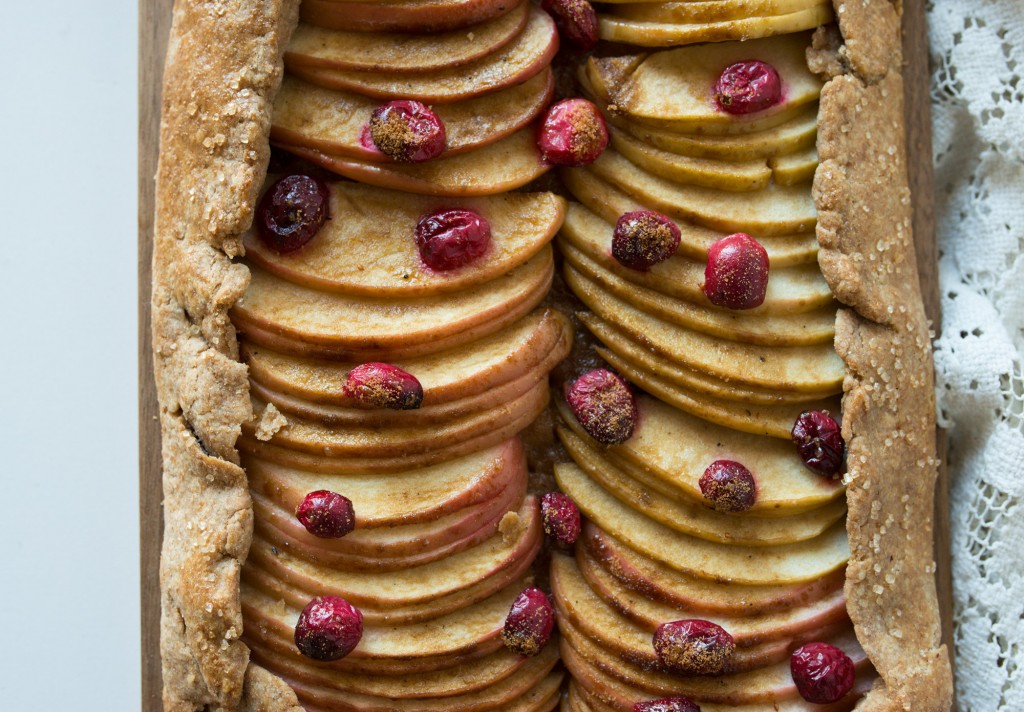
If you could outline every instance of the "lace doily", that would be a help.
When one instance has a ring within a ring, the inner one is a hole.
[[[962,711],[1024,710],[1024,558],[1024,246],[1024,15],[1019,0],[936,0],[929,5],[936,190],[943,314],[940,338],[936,341],[937,386],[940,421],[950,432],[950,449],[956,665],[958,695]]]

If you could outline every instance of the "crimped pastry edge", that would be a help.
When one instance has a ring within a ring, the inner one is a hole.
[[[224,710],[301,711],[293,691],[278,678],[254,664],[240,637],[239,575],[252,539],[252,506],[235,445],[243,421],[251,417],[245,366],[238,362],[237,340],[227,312],[248,286],[248,269],[231,261],[242,252],[240,235],[250,224],[269,158],[270,109],[281,80],[283,50],[297,22],[299,0],[177,0],[164,76],[153,268],[153,346],[163,445],[164,537],[161,558],[161,647],[165,710]],[[881,675],[878,684],[858,706],[859,710],[947,710],[953,694],[947,650],[941,644],[932,547],[932,510],[936,474],[933,376],[928,324],[923,311],[910,227],[901,69],[900,8],[887,0],[835,0],[841,36],[820,29],[809,55],[813,68],[828,78],[820,103],[818,147],[821,161],[814,182],[821,270],[844,307],[838,314],[836,346],[848,369],[844,390],[844,434],[849,444],[848,529],[853,553],[847,575],[848,606],[859,639]]]

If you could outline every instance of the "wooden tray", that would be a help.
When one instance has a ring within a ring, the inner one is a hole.
[[[160,597],[158,571],[162,525],[160,436],[150,343],[150,266],[152,250],[153,208],[160,107],[160,81],[169,32],[172,0],[140,0],[139,25],[139,350],[141,578],[142,707],[145,712],[162,711],[159,648]],[[922,288],[927,312],[937,331],[940,325],[937,256],[934,215],[928,58],[924,0],[904,0],[904,70],[908,140],[908,163],[915,210],[913,223]],[[952,651],[952,607],[948,483],[945,433],[937,432],[940,467],[935,510],[935,534],[939,599],[944,623],[944,640]]]

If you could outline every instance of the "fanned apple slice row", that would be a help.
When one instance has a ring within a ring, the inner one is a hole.
[[[411,99],[439,104],[465,100],[525,82],[549,66],[558,48],[558,35],[550,16],[538,8],[532,8],[525,28],[515,39],[499,51],[468,64],[416,75],[400,72],[370,72],[345,70],[323,67],[293,66],[289,69],[295,76],[323,87],[352,91],[370,97],[381,99]]]
[[[567,214],[580,213],[572,216],[573,223],[592,220],[591,214],[608,223],[603,229],[594,222],[588,222],[597,235],[607,235],[607,239],[595,240],[596,235],[583,232],[579,246],[583,250],[586,243],[599,245],[601,254],[610,253],[612,227],[621,215],[627,212],[650,209],[646,205],[588,170],[582,169],[567,169],[560,172],[560,178],[585,208],[571,203]],[[784,236],[754,235],[766,250],[773,269],[808,264],[808,271],[818,273],[814,280],[819,284],[815,291],[819,295],[817,305],[828,303],[833,298],[817,266],[818,243],[813,232]],[[678,255],[706,262],[709,247],[727,233],[694,224],[678,212],[665,211],[677,224],[682,234]],[[680,277],[672,274],[659,290],[669,295],[690,294],[694,290],[680,291],[671,287]],[[640,275],[656,275],[671,264],[669,260]],[[571,230],[572,226],[567,222],[563,230]],[[596,259],[591,249],[586,251]]]
[[[841,569],[830,575],[810,582],[791,585],[761,586],[742,585],[732,582],[720,582],[689,576],[633,550],[591,523],[584,523],[580,541],[587,554],[585,561],[598,563],[623,586],[646,598],[678,608],[692,610],[700,615],[753,616],[771,613],[801,605],[811,604],[842,589],[845,581],[845,570]]]
[[[387,164],[395,162],[371,145],[364,145],[363,136],[373,111],[382,102],[352,92],[323,88],[286,75],[275,101],[271,140],[277,143],[317,150],[335,156]],[[526,82],[463,101],[435,106],[435,112],[444,124],[446,132],[445,157],[461,154],[494,143],[531,123],[549,103],[554,89],[554,77],[550,68],[545,68]]]
[[[668,22],[645,22],[621,19],[610,15],[599,16],[599,35],[602,40],[652,47],[669,47],[687,44],[733,41],[746,41],[750,38],[762,38],[780,36],[813,29],[830,22],[833,18],[832,5],[828,3],[784,15],[761,17],[751,17],[708,23],[681,24]]]
[[[464,154],[412,164],[385,164],[331,155],[316,150],[279,143],[281,148],[326,169],[354,180],[376,186],[395,189],[417,194],[444,197],[486,196],[511,191],[522,187],[546,173],[551,167],[542,161],[535,140],[535,131],[529,126],[496,142]]]
[[[312,241],[296,252],[282,254],[266,246],[252,229],[243,236],[247,258],[266,270],[295,284],[352,295],[380,298],[391,296],[402,298],[426,296],[466,289],[488,283],[524,264],[540,252],[557,231],[564,218],[566,201],[550,193],[521,193],[451,201],[418,196],[338,180],[330,185],[330,213],[334,219],[326,222]],[[415,238],[416,225],[423,216],[438,209],[451,207],[473,210],[487,220],[491,228],[491,246],[486,256],[460,269],[440,273],[427,267],[420,257]]]
[[[533,312],[506,328],[472,343],[471,347],[398,362],[393,364],[417,377],[424,390],[424,407],[449,403],[474,396],[522,377],[542,363],[550,352],[560,350],[560,344],[572,340],[572,328],[567,318],[555,309],[541,309]],[[344,395],[344,385],[348,372],[359,363],[308,359],[278,353],[243,340],[241,344],[241,358],[248,366],[251,379],[276,391],[310,402],[349,407],[358,405]]]
[[[609,12],[621,17],[634,20],[701,24],[752,17],[766,17],[783,15],[808,9],[821,4],[822,0],[690,0],[675,1],[655,0],[622,0],[618,2],[612,0]]]
[[[300,18],[305,23],[325,29],[364,32],[411,33],[429,33],[449,31],[488,21],[506,14],[519,5],[519,1],[505,2],[501,0],[403,0],[380,2],[361,0],[346,1],[332,0],[304,0],[300,5]]]
[[[301,342],[351,348],[362,351],[397,349],[432,341],[436,344],[442,338],[469,331],[479,326],[489,326],[491,333],[522,316],[542,299],[552,280],[553,262],[551,247],[546,246],[525,264],[490,282],[455,294],[431,296],[415,299],[394,299],[347,296],[315,290],[281,279],[259,268],[252,268],[250,286],[231,312],[242,332],[249,325]]]
[[[639,417],[633,436],[623,444],[603,449],[585,433],[562,400],[557,401],[560,415],[575,434],[607,457],[620,469],[642,482],[652,478],[663,483],[662,492],[675,499],[686,496],[689,501],[704,501],[698,481],[709,464],[724,459],[740,462],[750,469],[757,483],[757,499],[749,515],[768,517],[789,516],[827,505],[831,501],[842,498],[844,491],[840,484],[821,477],[804,466],[793,445],[776,439],[755,437],[696,418],[651,397],[640,395],[637,400]]]
[[[575,462],[560,465],[564,470],[561,476],[575,483],[577,488],[596,493],[595,484],[608,495],[640,513],[680,533],[717,543],[747,546],[772,546],[809,540],[821,535],[842,518],[846,510],[845,500],[839,498],[813,510],[782,518],[724,514],[710,509],[707,502],[668,497],[636,480],[567,428],[558,427],[559,438]]]
[[[291,38],[284,56],[286,66],[317,66],[351,70],[420,73],[448,69],[467,64],[499,50],[517,37],[526,25],[531,5],[525,1],[498,18],[478,24],[471,32],[464,30],[427,34],[416,32],[404,34],[327,30],[300,22]]]
[[[769,160],[775,182],[780,185],[794,185],[812,180],[819,162],[816,147],[810,147],[798,152],[774,157]]]
[[[811,231],[816,225],[817,215],[810,192],[801,186],[779,186],[772,183],[765,189],[749,193],[713,190],[674,182],[651,173],[623,157],[612,149],[607,149],[589,168],[573,170],[588,170],[653,209],[686,219],[711,229],[729,232],[744,232],[761,236],[779,236]]]

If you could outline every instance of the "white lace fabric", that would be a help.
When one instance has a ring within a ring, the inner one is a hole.
[[[936,340],[937,389],[940,423],[949,429],[956,658],[958,698],[963,712],[1024,711],[1024,356],[1024,45],[1024,4],[1019,0],[933,0],[928,7],[932,68],[932,91],[937,213],[943,312],[940,337]]]

